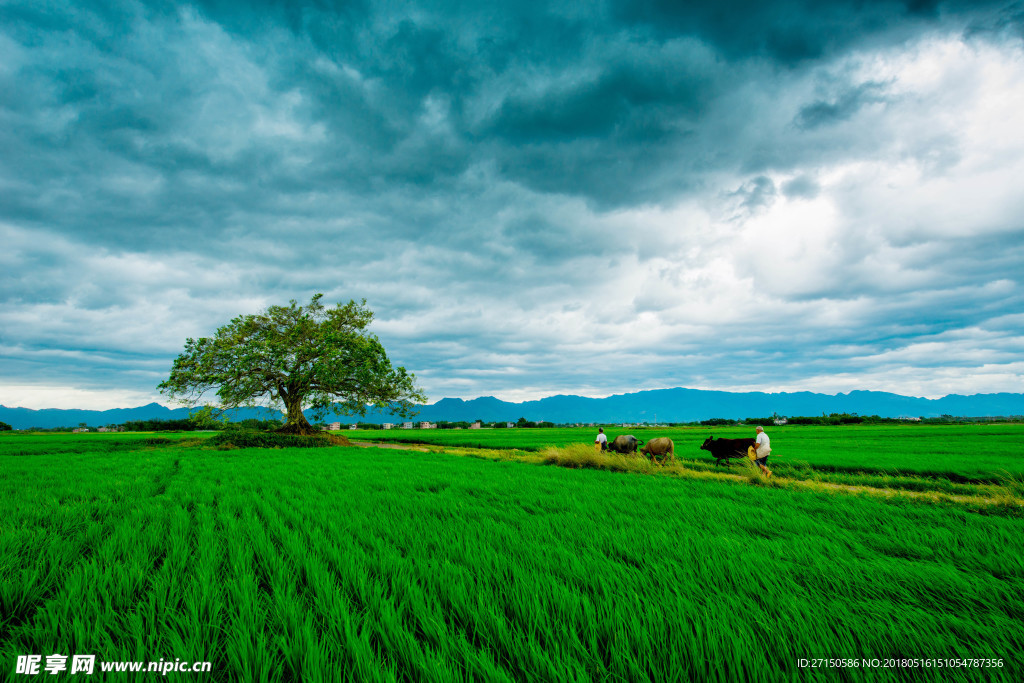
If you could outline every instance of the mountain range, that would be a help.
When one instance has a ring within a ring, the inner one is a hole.
[[[713,391],[682,388],[672,388],[622,394],[601,398],[559,395],[523,402],[506,402],[490,396],[472,399],[446,398],[420,408],[415,421],[514,421],[521,417],[534,421],[546,420],[557,423],[688,422],[714,418],[738,418],[771,416],[818,415],[824,413],[852,413],[885,417],[998,416],[1024,415],[1024,393],[949,395],[936,399],[905,396],[885,392],[855,391],[833,395],[808,392],[781,393]],[[155,402],[141,407],[101,411],[83,410],[11,408],[0,406],[0,420],[17,429],[71,427],[83,423],[93,426],[123,423],[130,420],[181,419],[188,416],[187,408],[172,409]],[[383,423],[403,421],[385,411],[371,409],[365,417],[337,415],[327,421]],[[239,409],[232,414],[232,419],[239,420],[254,417],[265,419],[278,414],[264,409]]]

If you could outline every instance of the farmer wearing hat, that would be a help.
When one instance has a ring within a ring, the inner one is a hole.
[[[767,467],[767,459],[771,452],[770,443],[770,439],[761,426],[756,426],[756,437],[754,446],[755,452],[755,465],[756,463],[767,478],[773,475]]]

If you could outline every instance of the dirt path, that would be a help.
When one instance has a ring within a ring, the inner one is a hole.
[[[973,506],[1013,505],[1024,509],[1024,500],[1005,490],[995,495],[981,495],[975,496],[934,491],[914,491],[897,488],[888,488],[815,481],[782,477],[776,475],[771,478],[772,485],[785,489],[835,493],[851,495],[866,495],[890,499],[896,497],[933,502],[948,502]],[[364,448],[378,448],[446,453],[457,456],[472,455],[486,459],[498,459],[493,449],[462,447],[431,446],[416,444],[353,441],[351,445]],[[718,481],[730,481],[738,484],[749,483],[749,475],[689,469],[679,463],[654,472],[663,476],[675,476],[680,478],[711,479]]]

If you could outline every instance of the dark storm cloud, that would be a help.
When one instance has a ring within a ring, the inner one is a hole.
[[[817,101],[802,107],[796,118],[796,124],[802,129],[812,129],[850,119],[857,111],[867,104],[884,102],[885,98],[880,94],[884,89],[884,84],[874,83],[864,83],[848,89],[833,100],[827,101]]]
[[[643,141],[659,144],[676,127],[667,123],[674,118],[695,118],[700,114],[708,97],[714,94],[716,70],[712,55],[698,44],[669,46],[652,44],[646,41],[588,45],[589,59],[580,66],[580,74],[552,84],[538,93],[527,91],[514,93],[504,101],[483,132],[516,143],[542,142],[557,140],[617,136],[624,140]]]
[[[771,77],[771,70],[744,60],[767,55],[787,69],[794,65],[772,36],[786,27],[796,42],[825,41],[836,49],[860,41],[901,39],[900,21],[912,25],[957,15],[958,4],[922,14],[914,4],[809,3],[696,5],[629,4],[587,17],[511,10],[465,12],[465,7],[424,5],[402,17],[363,3],[209,3],[191,9],[166,3],[77,5],[73,13],[9,6],[3,16],[25,47],[47,55],[8,76],[11,125],[3,148],[26,163],[20,174],[42,192],[7,195],[5,215],[78,229],[88,223],[100,239],[141,239],[167,245],[197,230],[209,233],[235,221],[237,210],[291,213],[304,192],[319,190],[367,195],[399,185],[441,192],[475,163],[492,162],[503,174],[538,191],[579,195],[604,206],[663,200],[698,187],[709,170],[799,164],[801,149],[781,146],[739,155],[722,147],[709,121],[722,115],[722,94],[752,77]],[[871,83],[804,105],[795,120],[806,128],[844,119],[877,96]],[[295,98],[287,114],[296,125],[319,126],[320,140],[245,135],[264,112],[252,110],[253,100],[269,108]],[[448,129],[430,130],[425,108],[433,105]],[[815,47],[797,62],[826,52]],[[298,152],[302,159],[290,165],[287,155]],[[57,203],[72,210],[53,215]]]
[[[764,2],[757,0],[723,0],[719,2],[682,3],[669,0],[623,0],[612,3],[614,14],[626,22],[645,26],[663,35],[697,34],[717,46],[730,58],[739,59],[754,55],[765,56],[786,67],[836,54],[866,40],[879,40],[889,31],[895,29],[897,38],[946,18],[975,14],[985,8],[1004,8],[1007,2],[984,2],[928,0],[910,0],[866,3],[859,0],[784,0],[780,2]]]

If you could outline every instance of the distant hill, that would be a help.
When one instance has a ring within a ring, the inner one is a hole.
[[[5,422],[16,429],[76,427],[81,423],[96,427],[122,423],[135,420],[166,420],[187,418],[189,413],[187,408],[172,409],[156,403],[152,403],[140,407],[100,411],[80,409],[44,409],[10,408],[0,405],[0,422]],[[240,409],[232,412],[232,419],[239,420],[253,417],[263,419],[270,417],[267,410]]]
[[[774,414],[815,416],[824,413],[853,413],[886,417],[991,416],[1024,415],[1024,394],[981,394],[969,396],[951,395],[936,399],[903,396],[884,392],[861,391],[832,395],[808,392],[784,393],[747,392],[741,393],[674,388],[615,395],[599,399],[567,395],[560,395],[519,403],[505,402],[493,397],[483,397],[470,400],[447,398],[421,408],[417,420],[440,421],[514,421],[521,417],[534,421],[545,420],[558,423],[595,422],[691,422],[715,417],[728,418],[764,417]],[[396,421],[386,414],[375,413],[359,420],[366,422]]]
[[[779,415],[819,415],[823,413],[853,413],[886,417],[991,416],[1024,415],[1024,394],[1000,393],[996,394],[950,395],[936,399],[903,396],[884,392],[860,391],[834,395],[807,392],[783,393],[748,392],[741,393],[674,388],[615,395],[599,399],[567,395],[557,395],[533,401],[514,403],[487,396],[469,400],[446,398],[422,407],[415,419],[427,421],[514,421],[521,417],[534,421],[545,420],[558,423],[593,422],[686,422],[714,418],[740,418]],[[184,408],[171,409],[159,404],[152,403],[141,407],[106,411],[10,408],[0,406],[0,419],[17,429],[71,427],[84,423],[93,426],[122,423],[131,420],[164,419],[183,419],[189,412]],[[401,421],[386,412],[371,410],[366,417],[336,416],[329,419],[380,423]],[[268,418],[273,415],[266,410],[240,409],[232,419]]]

